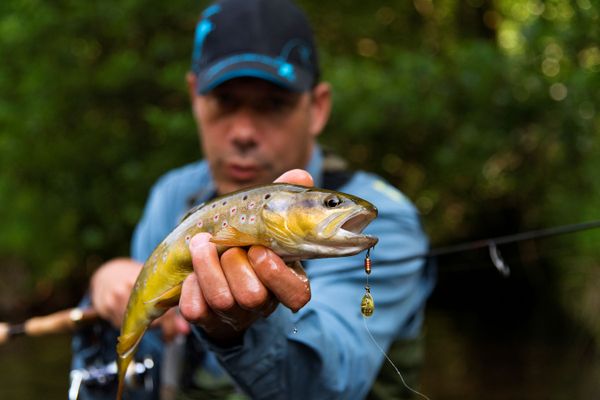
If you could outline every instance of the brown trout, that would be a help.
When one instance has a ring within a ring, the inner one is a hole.
[[[209,231],[220,255],[229,247],[259,245],[270,248],[287,262],[307,259],[353,255],[375,245],[379,239],[360,233],[377,215],[377,209],[370,203],[355,196],[327,190],[288,184],[279,183],[260,186],[232,193],[200,205],[190,210],[180,223],[156,248],[145,263],[131,293],[117,346],[119,383],[117,399],[121,398],[126,370],[144,333],[152,321],[164,314],[169,308],[178,305],[183,281],[193,271],[192,260],[188,245],[194,234]]]

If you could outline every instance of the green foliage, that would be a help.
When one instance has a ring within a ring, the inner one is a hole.
[[[319,39],[324,76],[334,86],[334,114],[322,141],[335,148],[358,167],[374,170],[387,177],[416,201],[434,243],[446,243],[474,237],[491,236],[598,217],[600,113],[600,49],[599,6],[593,1],[479,0],[428,0],[375,2],[302,0]],[[0,259],[18,259],[30,267],[32,281],[59,281],[70,276],[86,276],[101,260],[128,252],[129,239],[151,184],[162,172],[200,157],[195,129],[189,110],[184,78],[188,67],[194,26],[204,2],[170,1],[150,4],[138,0],[93,2],[22,0],[6,0],[0,4],[0,198]],[[556,268],[551,277],[561,284],[564,299],[586,299],[590,311],[597,302],[590,292],[595,287],[588,278],[598,274],[597,232],[536,246],[537,254],[548,253]]]

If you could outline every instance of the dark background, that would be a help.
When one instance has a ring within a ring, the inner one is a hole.
[[[347,158],[354,167],[377,171],[405,192],[417,204],[433,247],[599,218],[600,168],[600,5],[596,0],[552,1],[508,0],[320,1],[302,0],[318,38],[324,78],[334,85],[334,114],[321,141]],[[201,157],[183,78],[189,66],[194,27],[205,2],[176,0],[150,3],[139,0],[91,2],[71,0],[3,0],[0,7],[0,320],[16,320],[74,305],[85,290],[89,276],[105,259],[128,254],[130,236],[152,183],[165,171]],[[426,324],[427,354],[422,390],[436,398],[591,398],[600,395],[597,341],[600,336],[600,229],[581,233],[499,247],[513,274],[505,280],[494,269],[486,249],[439,258],[439,282],[429,305]],[[42,367],[57,373],[53,381],[63,393],[68,369],[68,337],[44,339],[21,339],[9,348],[0,348],[0,363],[8,369],[7,386],[42,394],[51,389],[34,380]],[[57,351],[51,355],[27,352],[43,342]]]

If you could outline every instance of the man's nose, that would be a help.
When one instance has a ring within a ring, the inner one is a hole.
[[[245,108],[237,111],[232,117],[231,134],[232,140],[241,145],[246,145],[255,143],[258,130],[256,117],[251,110]]]

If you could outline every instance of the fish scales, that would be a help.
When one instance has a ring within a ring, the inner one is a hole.
[[[355,196],[327,190],[288,184],[269,184],[231,193],[198,206],[188,212],[177,227],[157,246],[145,263],[137,279],[130,297],[117,346],[119,385],[117,399],[121,399],[125,372],[145,331],[153,320],[159,317],[172,307],[178,305],[182,283],[193,270],[189,242],[193,236],[201,232],[209,232],[220,256],[228,247],[262,245],[270,248],[287,261],[315,258],[351,255],[373,246],[378,239],[360,233],[377,214],[376,208],[368,202]]]

